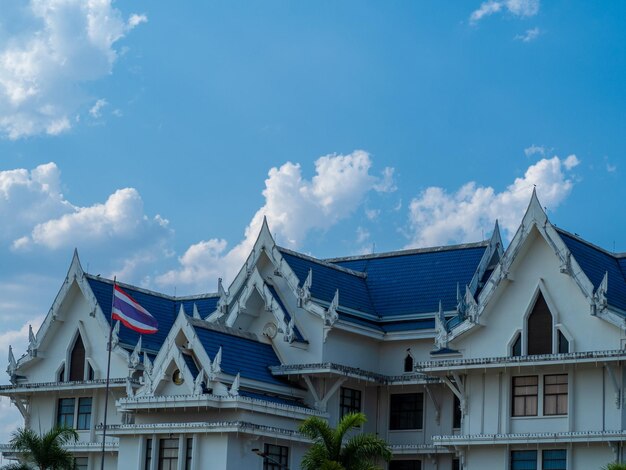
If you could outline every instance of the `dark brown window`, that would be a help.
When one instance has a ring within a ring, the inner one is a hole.
[[[534,307],[528,319],[527,327],[528,337],[528,355],[552,354],[552,316],[543,295],[540,292]]]
[[[161,439],[159,443],[159,470],[176,470],[178,466],[178,451],[179,441],[177,437],[173,439]]]
[[[544,375],[544,415],[566,415],[568,406],[568,374],[561,374],[557,375]]]
[[[455,395],[454,394],[453,405],[453,429],[460,429],[461,427],[461,423],[462,415],[461,406],[459,398]]]
[[[423,429],[423,393],[406,393],[404,394],[394,394],[390,395],[390,421],[389,430]]]
[[[84,371],[85,361],[85,350],[83,342],[80,334],[78,334],[71,353],[70,374],[69,381],[83,381],[85,377]]]
[[[283,470],[288,468],[289,460],[289,448],[284,446],[265,444],[264,449],[264,455],[263,470]]]
[[[513,377],[513,385],[512,416],[536,416],[538,407],[538,376],[524,376],[520,377]]]
[[[341,418],[347,414],[361,411],[361,391],[359,390],[347,388],[342,387],[340,397],[340,412]]]
[[[146,445],[145,462],[144,469],[147,470],[151,470],[152,454],[152,439],[148,438],[146,441]]]
[[[404,372],[413,372],[414,362],[413,358],[410,353],[408,353],[404,361]]]
[[[515,357],[516,356],[521,356],[522,354],[522,350],[521,345],[522,347],[521,337],[521,333],[517,333],[517,337],[512,346],[511,351],[511,355]]]
[[[193,438],[187,438],[186,441],[186,454],[185,458],[186,458],[185,470],[192,470],[193,448]]]
[[[563,354],[568,353],[569,351],[569,342],[567,339],[559,329],[557,337],[558,337],[558,353]]]

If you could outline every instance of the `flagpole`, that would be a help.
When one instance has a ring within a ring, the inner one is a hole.
[[[112,340],[113,326],[113,307],[115,295],[116,277],[114,276],[111,306],[111,315],[109,336],[107,350],[108,348],[107,373],[106,377],[105,396],[104,416],[103,423],[102,449],[101,456],[101,470],[104,470],[105,449],[106,433],[109,392],[110,367],[111,361]]]

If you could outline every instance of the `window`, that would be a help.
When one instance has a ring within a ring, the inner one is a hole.
[[[87,379],[91,381],[95,379],[95,374],[94,370],[89,362],[90,361],[87,361],[87,365],[88,375]]]
[[[518,333],[517,337],[513,344],[511,348],[511,355],[514,356],[521,356],[522,354],[522,348],[521,333]]]
[[[83,381],[85,377],[84,371],[85,361],[85,350],[83,342],[80,334],[78,334],[71,353],[70,374],[69,381]]]
[[[145,470],[151,470],[152,454],[152,439],[148,438],[146,441],[145,462]]]
[[[537,451],[511,451],[511,470],[537,470]]]
[[[353,389],[347,388],[342,387],[340,395],[340,413],[341,417],[353,412],[361,412],[361,391]]]
[[[192,470],[193,447],[193,438],[187,438],[186,441],[186,456],[185,454],[186,461],[185,466],[185,470]]]
[[[566,450],[562,449],[557,450],[544,450],[542,453],[542,470],[566,470]]]
[[[172,439],[160,439],[159,444],[159,470],[176,470],[178,466],[178,452],[179,438],[174,438]]]
[[[552,316],[543,295],[540,292],[534,307],[527,321],[528,341],[528,355],[550,354],[553,352],[552,345]]]
[[[544,415],[566,415],[568,406],[568,374],[561,374],[557,375],[544,375]]]
[[[78,407],[77,424],[76,428],[79,430],[86,430],[90,428],[92,401],[91,396],[86,398],[80,398],[79,400]]]
[[[453,395],[453,429],[460,429],[461,427],[462,414],[460,401],[458,397],[455,395]]]
[[[452,460],[452,470],[460,470],[460,460],[455,458],[455,459]]]
[[[421,470],[422,468],[420,460],[396,460],[390,462],[389,466],[389,470]]]
[[[263,470],[283,470],[288,468],[289,458],[289,448],[284,446],[265,444],[264,449],[264,453]]]
[[[88,457],[75,457],[74,464],[74,470],[88,470],[88,464],[89,462]]]
[[[408,352],[406,358],[405,356],[404,365],[404,372],[413,372],[414,366],[414,360],[410,352]]]
[[[57,424],[58,426],[73,427],[74,422],[75,404],[75,398],[63,398],[58,401]]]
[[[538,407],[538,376],[524,376],[520,377],[513,377],[513,390],[512,413],[513,416],[536,416]]]
[[[423,393],[406,393],[404,394],[394,394],[390,395],[390,419],[389,430],[422,429],[423,411]]]
[[[558,341],[558,353],[560,354],[564,354],[569,352],[569,342],[562,332],[559,330],[557,335]]]

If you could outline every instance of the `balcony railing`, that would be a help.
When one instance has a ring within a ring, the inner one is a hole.
[[[60,382],[62,381],[50,382],[44,382],[22,383],[0,386],[0,395],[28,394],[40,392],[44,392],[54,390],[79,389],[83,389],[106,388],[106,379],[96,379],[94,380]],[[139,381],[127,378],[115,378],[109,380],[109,386],[115,388],[125,387],[129,380],[133,386],[140,386]]]
[[[420,384],[429,383],[438,383],[439,379],[435,377],[430,377],[420,372],[414,372],[401,375],[385,375],[357,368],[329,362],[327,363],[298,364],[275,366],[269,368],[274,376],[302,375],[311,374],[330,374],[353,378],[383,385]]]
[[[490,357],[462,359],[449,359],[437,361],[431,361],[419,362],[415,364],[415,370],[427,373],[455,369],[470,369],[490,367],[528,366],[547,365],[557,362],[560,364],[577,363],[587,363],[611,361],[626,360],[626,350],[605,350],[603,351],[597,351],[577,352],[558,354],[545,354],[539,355]]]
[[[434,445],[445,446],[470,445],[501,445],[521,443],[561,443],[622,441],[626,440],[626,430],[617,430],[613,431],[587,431],[527,433],[497,434],[452,435],[433,436],[432,440]]]

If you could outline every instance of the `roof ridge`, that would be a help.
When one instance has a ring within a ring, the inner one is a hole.
[[[287,248],[278,246],[278,249],[282,252],[316,263],[329,268],[365,279],[367,278],[367,274],[361,271],[358,271],[331,263],[327,260],[324,260],[307,255],[291,250]]]
[[[220,297],[218,293],[212,293],[200,294],[185,296],[173,296],[133,285],[117,281],[114,281],[116,285],[149,295],[163,298],[174,301],[197,300],[216,297]],[[113,284],[113,280],[98,276],[88,273],[84,273],[86,277],[94,280],[103,282],[107,284]]]
[[[345,261],[366,260],[389,257],[403,256],[415,254],[430,253],[446,251],[484,247],[489,246],[489,240],[482,240],[484,241],[451,245],[445,245],[432,247],[416,248],[378,253],[340,257],[327,258],[323,260],[328,263],[333,263],[341,261]]]
[[[615,253],[611,252],[606,249],[587,240],[582,238],[580,235],[573,233],[559,227],[554,226],[555,230],[560,233],[564,234],[581,242],[592,248],[597,250],[613,258],[618,259],[626,258],[626,252]]]

